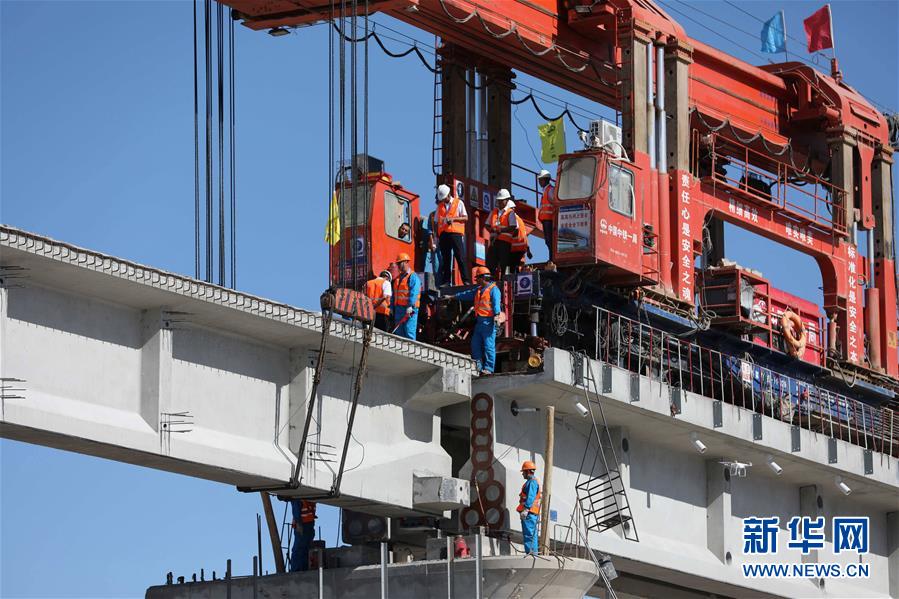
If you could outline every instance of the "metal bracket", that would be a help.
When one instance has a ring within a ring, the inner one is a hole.
[[[630,402],[640,402],[640,375],[637,373],[631,373],[630,382]]]
[[[870,449],[863,450],[864,473],[867,475],[873,474],[873,453]]]
[[[584,358],[582,354],[578,353],[572,353],[571,356],[572,380],[573,386],[580,386],[584,384]]]
[[[27,274],[28,268],[14,265],[0,265],[0,288],[22,288],[24,285],[11,281],[22,280],[29,278],[29,275]]]
[[[160,451],[170,456],[171,451],[171,435],[174,433],[188,433],[192,431],[192,427],[194,423],[193,416],[189,411],[184,411],[180,412],[162,412],[160,415]]]
[[[791,452],[797,452],[801,451],[801,428],[796,425],[791,425]]]
[[[838,462],[837,449],[837,442],[836,438],[830,437],[828,440],[828,464],[834,464]]]
[[[721,428],[723,425],[723,408],[721,400],[714,400],[713,403],[713,428]]]
[[[753,440],[757,441],[763,439],[762,420],[762,415],[754,412],[752,420],[752,426]]]
[[[601,369],[602,379],[602,393],[607,394],[612,392],[612,369],[610,364],[603,364]]]
[[[682,413],[682,400],[683,390],[679,388],[671,388],[671,412],[672,416]]]

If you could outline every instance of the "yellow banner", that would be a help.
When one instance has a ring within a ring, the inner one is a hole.
[[[331,245],[335,245],[339,242],[341,237],[340,226],[340,214],[339,205],[336,192],[334,192],[330,205],[329,215],[326,228],[325,241]]]
[[[552,163],[557,162],[559,156],[566,152],[564,121],[560,118],[538,126],[539,135],[541,140],[542,152],[541,158],[544,163]]]

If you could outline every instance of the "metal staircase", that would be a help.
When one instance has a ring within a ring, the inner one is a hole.
[[[604,414],[598,386],[589,357],[583,352],[572,354],[575,369],[579,364],[582,369],[584,397],[594,433],[589,438],[576,484],[577,498],[588,529],[600,532],[620,525],[623,536],[628,540],[639,541],[621,474],[618,460]],[[588,459],[593,461],[585,471],[591,473],[601,464],[604,473],[586,479],[584,474]],[[594,410],[594,404],[598,407],[599,420]],[[592,392],[596,400],[590,400]]]

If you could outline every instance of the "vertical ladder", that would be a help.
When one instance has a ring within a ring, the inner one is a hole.
[[[579,472],[576,487],[577,497],[588,529],[599,532],[621,525],[624,538],[634,541],[639,541],[622,478],[619,464],[602,406],[597,382],[594,376],[590,358],[582,351],[573,355],[584,365],[583,376],[584,395],[594,434],[588,438],[587,447],[589,452],[591,442],[596,442],[596,452],[589,470],[591,473],[597,461],[601,460],[605,472],[598,476],[582,479],[585,473]],[[592,392],[596,398],[595,402],[599,409],[599,420],[597,420],[590,394]],[[585,463],[588,452],[585,453]]]
[[[435,176],[439,176],[442,172],[442,81],[443,77],[440,56],[437,52],[439,42],[439,38],[435,35],[435,59],[433,99],[434,97],[433,112],[432,145],[432,171]]]

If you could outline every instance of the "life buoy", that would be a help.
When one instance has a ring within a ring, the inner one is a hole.
[[[795,357],[801,357],[804,353],[806,346],[808,334],[803,322],[798,315],[791,311],[787,310],[782,314],[781,321],[781,326],[788,353]]]

